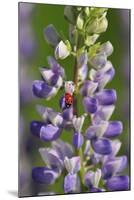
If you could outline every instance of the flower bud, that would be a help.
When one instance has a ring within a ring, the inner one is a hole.
[[[76,19],[73,6],[65,6],[64,13],[65,20],[66,18],[71,24],[75,24],[76,20]]]
[[[55,58],[58,59],[64,59],[69,56],[69,55],[71,51],[70,43],[67,41],[66,40],[66,44],[61,40],[58,44],[55,49]]]
[[[107,21],[106,17],[104,17],[100,19],[97,18],[89,24],[87,26],[86,30],[89,34],[94,33],[100,34],[101,33],[106,31],[108,25],[108,21]]]
[[[45,28],[44,33],[45,39],[48,43],[49,44],[54,47],[57,45],[60,40],[60,37],[55,28],[51,23],[50,25],[49,25]]]
[[[83,29],[84,21],[82,17],[81,13],[80,13],[77,18],[77,20],[76,25],[78,29],[82,30]]]

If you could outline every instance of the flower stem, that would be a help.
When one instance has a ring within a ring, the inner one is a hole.
[[[77,102],[78,86],[78,70],[77,63],[77,59],[75,58],[74,72],[74,76],[73,79],[75,87],[74,96],[74,105],[73,103],[74,109],[74,114],[77,116],[78,115]],[[80,171],[80,179],[82,187],[82,191],[84,188],[84,173],[85,175],[84,164],[83,153],[82,148],[78,148],[80,149],[76,150],[77,155],[80,157],[81,166]]]

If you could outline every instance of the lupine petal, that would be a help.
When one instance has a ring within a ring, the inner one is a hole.
[[[45,39],[48,43],[54,47],[57,45],[60,40],[59,34],[57,32],[55,28],[52,24],[51,24],[47,26],[44,30]]]
[[[49,168],[50,167],[55,170],[61,172],[61,171],[63,168],[63,161],[60,159],[58,154],[56,150],[48,148],[40,148],[39,151],[41,156],[43,160],[46,164]]]
[[[117,140],[112,141],[111,146],[112,144],[112,151],[111,156],[116,156],[119,151],[121,147],[121,143],[122,144],[120,140],[117,139]]]
[[[39,121],[32,121],[30,124],[30,129],[31,133],[35,136],[40,137],[40,130],[43,125],[44,127],[44,123]]]
[[[116,92],[117,91],[109,89],[105,89],[101,91],[97,93],[96,92],[96,97],[99,102],[100,105],[110,105],[115,103],[117,99]]]
[[[87,65],[83,65],[80,69],[79,67],[78,74],[78,80],[83,82],[86,78],[87,76],[88,69]]]
[[[105,66],[106,62],[107,62],[107,58],[105,53],[98,53],[100,54],[96,54],[96,56],[91,59],[89,59],[90,64],[97,69],[99,69]]]
[[[102,120],[105,121],[109,120],[115,108],[115,106],[113,105],[109,105],[107,106],[100,106],[96,113],[92,116],[92,123],[95,124],[99,124]]]
[[[61,76],[57,74],[54,74],[52,77],[50,84],[55,87],[58,88],[60,88],[63,84],[63,80]]]
[[[117,157],[111,160],[107,161],[104,165],[102,169],[103,177],[105,179],[109,178],[114,174],[122,172],[123,170],[127,165],[127,157],[125,156],[120,156],[122,157]]]
[[[72,174],[70,173],[66,175],[64,179],[64,192],[67,193],[73,193],[80,192],[80,185],[79,176],[78,178],[77,174]]]
[[[63,110],[63,114],[61,115],[63,115],[63,119],[68,121],[72,120],[73,116],[73,108],[68,108]]]
[[[54,183],[57,176],[56,172],[53,170],[46,167],[36,167],[32,169],[32,176],[33,180],[41,184],[52,184]]]
[[[63,121],[63,118],[61,114],[56,112],[52,110],[49,110],[48,113],[48,118],[51,123],[55,126],[59,126],[62,125]]]
[[[112,151],[111,141],[105,138],[98,138],[100,139],[93,140],[92,143],[93,148],[95,152],[100,154],[105,155],[110,154]]]
[[[86,156],[88,156],[90,151],[91,145],[91,144],[89,140],[87,140],[85,145],[84,154]]]
[[[41,127],[40,132],[40,138],[45,141],[52,141],[56,139],[60,136],[61,132],[61,129],[56,126],[51,125],[53,124],[49,124],[45,126],[43,126]]]
[[[40,72],[44,80],[48,83],[50,83],[51,79],[54,74],[54,72],[50,69],[44,68],[40,68]]]
[[[85,53],[83,53],[79,56],[77,58],[78,67],[81,68],[83,66],[87,65],[88,58],[87,53],[83,52]]]
[[[93,186],[94,184],[94,172],[92,171],[90,171],[86,173],[84,177],[84,182],[85,186],[89,188]]]
[[[64,59],[69,56],[70,52],[66,44],[62,41],[60,41],[56,47],[55,50],[55,58],[58,59]]]
[[[57,152],[60,158],[60,159],[64,161],[65,157],[72,158],[74,154],[74,150],[73,149],[71,144],[70,146],[70,144],[66,142],[66,143],[59,139],[57,140],[52,142],[52,146]]]
[[[60,105],[60,107],[63,111],[66,107],[65,100],[65,97],[63,95],[60,99],[59,103]]]
[[[117,136],[122,133],[123,129],[123,127],[122,122],[118,121],[113,121],[109,122],[109,124],[104,134],[105,137],[113,137]]]
[[[115,176],[107,180],[106,184],[106,188],[107,187],[109,191],[118,191],[125,190],[129,190],[129,177],[127,176]]]
[[[66,168],[68,172],[69,173],[73,173],[73,174],[78,172],[80,169],[80,157],[78,156],[74,157],[73,157],[69,159],[68,157],[65,157],[64,163]]]
[[[115,74],[115,71],[113,67],[111,62],[109,61],[107,61],[105,66],[101,69],[97,70],[97,71],[93,69],[90,70],[89,75],[90,79],[98,83],[99,89],[103,89],[108,82],[112,80]]]
[[[76,146],[74,147],[78,149],[83,145],[84,139],[83,135],[80,133],[76,133],[78,132],[74,133],[73,138],[73,145]]]
[[[101,52],[105,52],[106,56],[110,56],[113,52],[113,47],[110,41],[107,41],[107,42],[101,45],[100,50]]]
[[[98,84],[99,83],[95,82],[87,80],[88,81],[85,81],[80,91],[83,96],[89,96],[93,94],[97,88]]]
[[[116,139],[116,140],[111,141],[112,151],[109,155],[105,155],[102,159],[102,161],[103,165],[112,158],[114,158],[117,154],[119,151],[121,147],[121,141]]]
[[[90,113],[95,113],[97,110],[97,102],[95,98],[89,97],[84,97],[83,101],[84,109],[85,107],[85,112]]]
[[[62,77],[66,76],[65,75],[65,72],[63,67],[61,66],[60,65],[52,56],[48,56],[48,62],[51,68],[55,75],[56,74],[57,74],[61,76]]]
[[[48,120],[48,110],[53,110],[51,108],[47,108],[41,105],[37,105],[36,108],[37,111],[43,119],[45,123],[46,122],[47,124]]]
[[[101,162],[102,160],[102,155],[94,152],[91,156],[92,165],[93,164],[95,165]]]
[[[84,177],[84,183],[86,187],[91,188],[89,189],[96,187],[94,188],[98,188],[99,183],[101,178],[101,170],[99,169],[98,168],[95,172],[91,171],[87,172]]]
[[[86,131],[86,138],[90,140],[91,139],[98,137],[101,137],[104,133],[106,130],[108,126],[108,122],[106,121],[102,121],[101,123],[96,125],[90,126],[89,127]]]
[[[34,95],[40,98],[44,98],[48,99],[52,97],[56,94],[57,91],[55,87],[52,87],[48,85],[43,81],[36,80],[35,82],[34,80],[33,87],[33,91]]]
[[[75,131],[80,132],[81,132],[82,127],[86,116],[88,115],[86,114],[84,114],[80,117],[78,117],[74,116],[72,120],[73,125],[75,129]]]

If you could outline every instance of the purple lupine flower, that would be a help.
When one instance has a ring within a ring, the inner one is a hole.
[[[55,96],[59,89],[63,84],[63,80],[65,73],[64,75],[64,70],[56,61],[53,57],[48,57],[48,62],[51,68],[52,69],[45,68],[41,68],[40,71],[42,76],[44,80],[37,80],[33,82],[33,91],[34,95],[40,98],[44,98],[48,100],[54,96]]]
[[[68,172],[69,173],[65,176],[64,181],[64,189],[65,193],[73,193],[80,192],[80,183],[79,178],[77,174],[77,173],[80,169],[80,157],[73,157],[70,159],[69,160],[66,156],[64,161],[65,165],[65,166]]]
[[[73,138],[73,146],[74,144],[75,148],[79,149],[83,144],[84,142],[84,138],[82,133],[81,132],[82,127],[86,116],[86,114],[82,115],[83,116],[76,118],[78,117],[74,116],[72,122],[73,120],[74,131],[75,129],[74,133]]]
[[[53,184],[57,176],[57,173],[50,169],[46,167],[36,167],[32,169],[32,178],[37,182],[41,184]]]
[[[55,87],[52,87],[48,85],[48,84],[43,81],[36,80],[35,82],[34,80],[33,87],[33,91],[34,95],[40,98],[44,98],[48,99],[55,95],[56,93],[57,92]]]
[[[107,187],[109,191],[113,191],[128,190],[129,188],[129,177],[127,176],[113,176],[113,177],[107,180],[106,183],[106,187]]]
[[[103,191],[102,189],[98,187],[99,183],[101,179],[102,174],[101,176],[101,170],[99,169],[98,168],[95,172],[91,171],[89,171],[85,174],[84,181],[85,186],[89,189],[89,191],[93,192],[98,191],[100,192]]]
[[[80,192],[80,183],[79,178],[77,174],[72,174],[70,173],[66,175],[64,181],[64,192],[67,193],[76,193]]]
[[[105,163],[102,169],[103,178],[105,179],[109,178],[115,174],[118,173],[122,172],[127,165],[127,158],[126,156],[122,156],[120,157],[116,157],[110,160],[110,159]]]

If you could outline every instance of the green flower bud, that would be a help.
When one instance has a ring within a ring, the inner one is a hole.
[[[72,6],[65,6],[64,11],[64,17],[70,22],[68,23],[75,24],[76,23],[76,19],[74,7]]]
[[[84,10],[85,13],[87,17],[88,17],[90,13],[89,8],[90,7],[85,7]]]
[[[87,34],[85,41],[85,45],[90,46],[94,44],[98,38],[100,36],[98,34],[94,34],[90,36],[88,35]]]
[[[105,32],[108,26],[108,22],[106,17],[102,18],[100,21],[99,19],[98,26],[96,28],[96,33],[100,33]]]
[[[76,25],[78,29],[82,30],[83,29],[84,21],[81,13],[80,13],[77,18],[77,20]]]
[[[99,19],[97,18],[93,20],[88,24],[87,25],[86,30],[89,34],[93,33],[97,33],[98,34],[106,31],[108,25],[108,21],[107,21],[106,17],[104,17]]]

